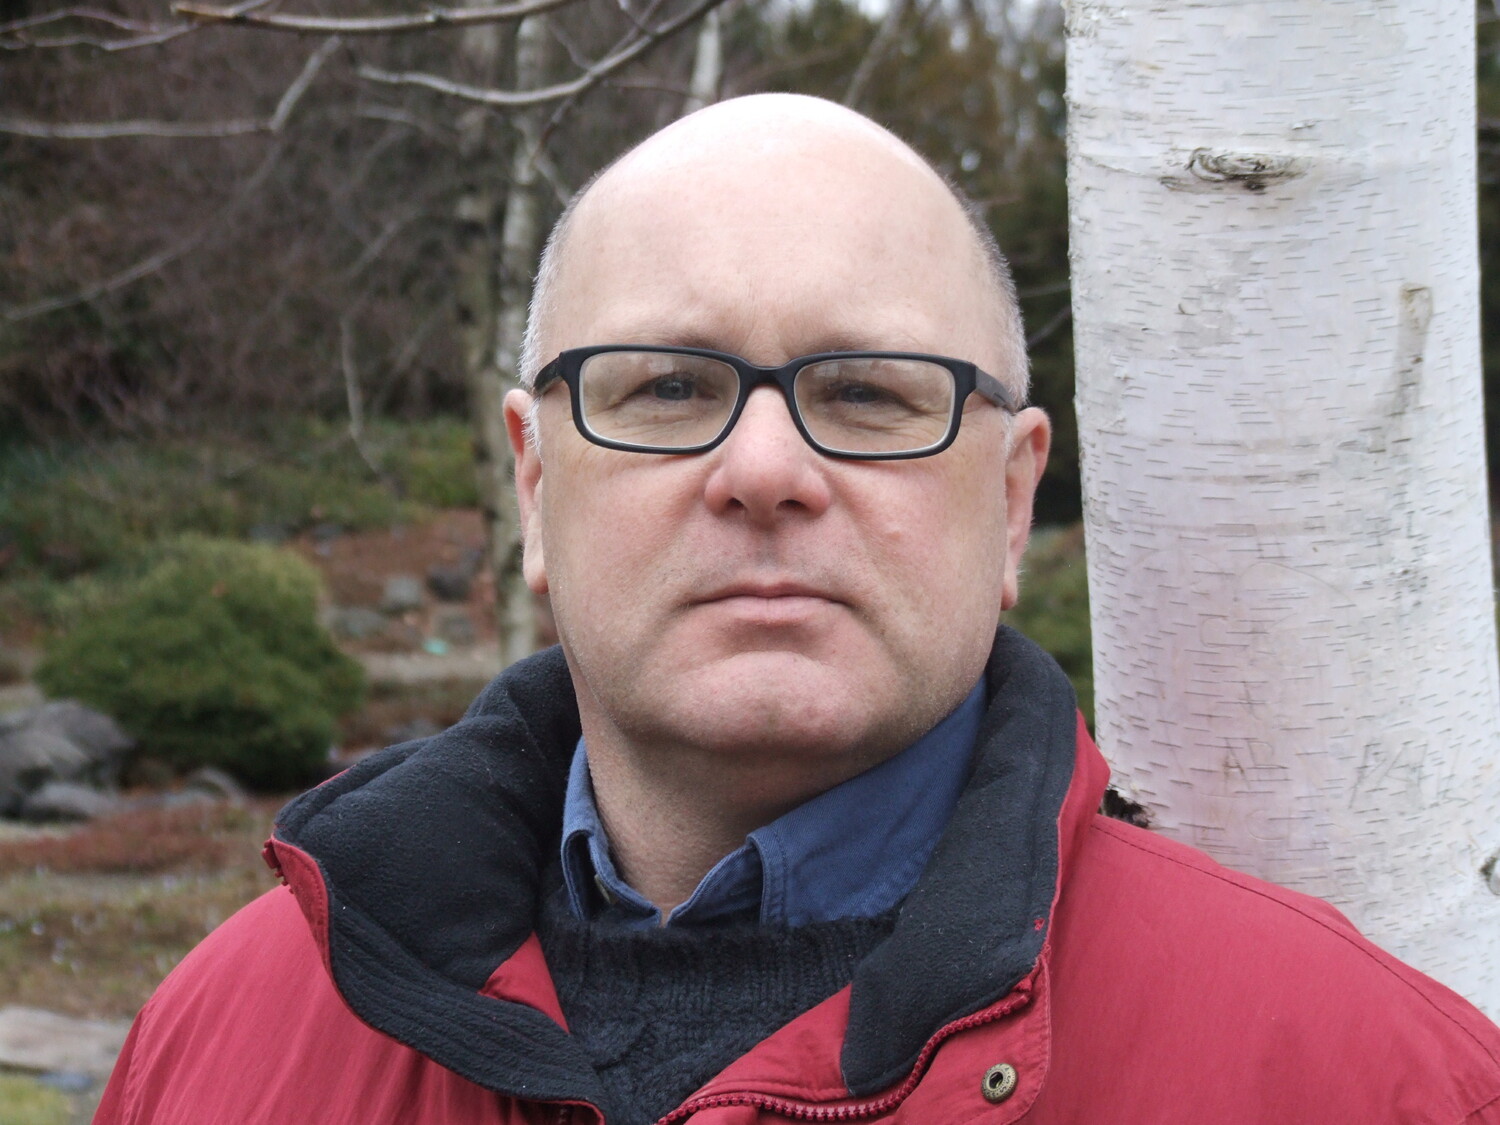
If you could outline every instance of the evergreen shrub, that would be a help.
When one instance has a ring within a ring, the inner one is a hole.
[[[144,575],[48,645],[35,679],[51,697],[74,697],[115,717],[140,742],[140,752],[185,770],[206,764],[224,769],[251,786],[264,789],[292,789],[320,777],[338,716],[358,706],[365,690],[362,668],[337,648],[317,620],[319,577],[311,566],[293,554],[273,547],[190,536],[161,547],[159,559]]]

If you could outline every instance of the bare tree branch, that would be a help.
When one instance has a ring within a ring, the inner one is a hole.
[[[418,72],[391,73],[371,67],[359,67],[356,74],[368,80],[391,85],[413,85],[484,105],[511,108],[534,106],[580,95],[660,42],[726,1],[724,0],[701,0],[681,14],[633,39],[593,65],[572,80],[533,90],[516,91],[485,89],[454,82],[439,76]]]
[[[520,2],[473,8],[431,8],[419,14],[377,17],[347,18],[275,13],[257,14],[230,8],[207,7],[188,2],[174,3],[173,12],[201,24],[233,24],[265,30],[299,33],[327,33],[351,36],[393,34],[434,29],[516,21],[567,5],[574,0],[520,0]]]
[[[1052,336],[1071,320],[1072,314],[1071,304],[1065,304],[1039,329],[1027,337],[1026,346],[1029,350]]]
[[[206,24],[177,22],[168,24],[156,24],[128,19],[97,9],[80,7],[65,9],[0,24],[0,49],[62,48],[86,46],[107,52],[117,52],[162,44],[197,30]],[[34,28],[66,20],[97,21],[135,34],[129,37],[108,39],[80,33],[52,38],[34,38],[20,33]],[[273,0],[246,0],[223,11],[236,18],[269,4]]]
[[[94,140],[139,137],[196,138],[217,138],[260,133],[280,133],[293,110],[340,41],[336,36],[328,39],[309,57],[300,73],[282,95],[273,114],[266,120],[234,120],[215,122],[181,122],[140,120],[100,123],[65,123],[57,124],[0,118],[0,132],[45,139]]]
[[[899,39],[902,26],[912,6],[911,0],[890,0],[885,16],[875,36],[860,62],[845,91],[842,101],[844,105],[852,107],[858,104],[876,69]]]
[[[218,138],[258,133],[267,131],[267,122],[256,120],[236,120],[204,123],[133,120],[105,123],[71,123],[57,124],[0,118],[0,132],[43,139],[94,140],[131,137]]]

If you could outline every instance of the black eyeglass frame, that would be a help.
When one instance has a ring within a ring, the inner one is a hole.
[[[598,446],[624,451],[670,455],[693,454],[710,451],[722,443],[734,429],[753,389],[769,383],[780,387],[797,430],[809,446],[824,456],[852,460],[900,460],[932,456],[948,448],[957,437],[965,403],[972,392],[1013,415],[1025,406],[999,380],[969,362],[936,354],[889,351],[833,351],[800,356],[779,367],[761,367],[731,353],[688,347],[610,344],[566,349],[538,371],[531,393],[539,397],[557,380],[568,386],[574,424],[581,435]],[[803,368],[821,362],[849,359],[887,359],[924,361],[946,368],[953,377],[955,394],[945,436],[938,443],[915,450],[891,452],[865,452],[842,450],[826,446],[813,437],[803,420],[793,388],[796,376]],[[719,433],[710,441],[693,445],[668,447],[636,444],[608,438],[591,429],[583,413],[579,383],[584,363],[598,354],[630,352],[685,355],[716,360],[734,369],[739,379],[738,395],[733,409]]]

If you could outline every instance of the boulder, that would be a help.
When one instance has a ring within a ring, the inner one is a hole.
[[[386,580],[380,608],[385,614],[398,615],[421,608],[423,604],[423,583],[412,575],[393,575]]]
[[[40,823],[46,822],[87,820],[118,811],[124,806],[119,798],[109,795],[89,786],[65,781],[49,781],[25,797],[20,806],[20,817],[24,820]]]
[[[0,815],[15,815],[27,796],[50,781],[85,781],[109,787],[118,781],[124,755],[135,743],[112,719],[75,701],[65,700],[46,703],[0,718]]]
[[[68,740],[85,752],[94,763],[114,763],[135,746],[135,742],[112,718],[75,700],[57,700],[45,704],[31,713],[30,721],[25,724],[29,729],[54,733]]]
[[[437,599],[448,602],[464,602],[470,597],[473,584],[473,572],[463,565],[437,564],[427,570],[426,581],[427,587]]]

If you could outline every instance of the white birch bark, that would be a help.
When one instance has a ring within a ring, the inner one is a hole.
[[[719,9],[711,9],[703,18],[699,26],[695,45],[694,64],[686,97],[681,112],[685,116],[717,101],[723,68],[722,34]]]
[[[1483,455],[1476,265],[1473,8],[1446,0],[1071,0],[1068,15],[1069,174],[1078,386],[1100,740],[1124,793],[1146,807],[1157,829],[1205,849],[1226,864],[1332,900],[1378,942],[1500,1016],[1500,703]]]
[[[503,420],[503,398],[507,390],[517,385],[518,364],[532,282],[532,271],[540,250],[543,233],[539,199],[538,148],[544,107],[518,111],[510,117],[516,132],[500,244],[493,361],[482,396],[473,404],[490,451],[481,464],[492,476],[497,516],[488,522],[489,556],[495,583],[502,661],[506,666],[534,652],[538,645],[537,610],[521,570],[519,523],[512,488],[513,462]],[[541,86],[545,70],[547,34],[542,17],[527,17],[516,29],[514,87],[525,90]]]

